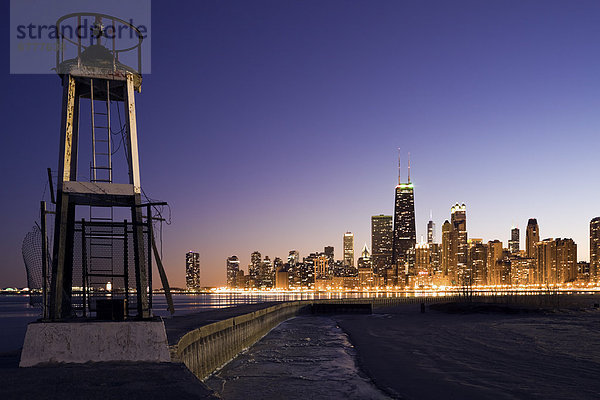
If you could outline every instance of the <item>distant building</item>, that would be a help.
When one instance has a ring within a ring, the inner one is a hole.
[[[250,286],[249,276],[244,274],[244,271],[240,269],[237,273],[236,276],[236,287],[239,288],[244,289],[248,289]]]
[[[275,272],[275,287],[276,289],[285,290],[289,289],[289,273],[283,267],[279,267]]]
[[[358,260],[358,261],[357,265],[359,269],[362,268],[371,268],[372,270],[372,260],[370,252],[366,243],[365,244],[361,252],[361,256]]]
[[[487,248],[487,285],[501,285],[503,280],[502,278],[504,265],[503,266],[502,262],[504,255],[504,251],[502,242],[498,240],[488,241]]]
[[[274,272],[273,265],[269,257],[266,255],[264,259],[260,265],[260,269],[259,276],[257,283],[257,287],[264,289],[267,288],[272,288],[274,285]]]
[[[345,232],[343,239],[343,260],[345,265],[349,266],[354,267],[354,234],[350,232]]]
[[[521,285],[534,284],[535,282],[534,277],[536,260],[532,258],[527,258],[525,252],[514,253],[509,251],[504,258],[510,265],[510,284],[515,285]]]
[[[537,258],[537,254],[536,250],[537,244],[540,241],[539,228],[537,221],[534,217],[528,220],[528,224],[526,230],[526,258]]]
[[[334,247],[332,246],[325,246],[324,249],[324,254],[329,258],[329,262],[331,265],[334,261]]]
[[[487,247],[483,243],[483,239],[469,239],[468,241],[469,247],[469,269],[471,272],[472,280],[471,285],[487,285]]]
[[[314,260],[315,271],[314,275],[316,279],[325,280],[331,278],[329,267],[329,257],[323,254],[315,256]]]
[[[260,252],[256,251],[251,254],[251,261],[248,270],[249,279],[255,282],[255,284],[259,282],[260,278],[260,273],[262,261],[262,256]]]
[[[509,249],[509,250],[512,254],[516,254],[519,252],[520,248],[520,232],[518,228],[514,226],[511,230],[511,237],[508,243]]]
[[[306,257],[304,257],[302,262],[298,266],[299,268],[300,282],[299,286],[305,288],[314,289],[315,285],[315,268],[317,264],[318,253],[311,253]]]
[[[187,290],[191,291],[195,291],[201,289],[200,282],[200,268],[199,253],[190,251],[186,255],[186,286]]]
[[[449,284],[454,274],[452,257],[452,248],[451,243],[452,225],[447,219],[442,226],[442,268],[444,276],[448,278]]]
[[[429,244],[430,267],[432,274],[432,284],[439,286],[445,285],[446,283],[445,277],[443,272],[442,263],[442,245],[438,243]]]
[[[427,229],[427,243],[430,244],[435,243],[435,224],[431,218],[431,216],[429,222],[428,220]]]
[[[227,272],[227,287],[231,288],[235,288],[237,285],[236,281],[236,277],[239,271],[240,262],[237,256],[233,255],[233,256],[227,258],[226,270]]]
[[[372,260],[374,271],[378,277],[386,277],[386,269],[391,268],[392,264],[392,258],[393,224],[392,216],[380,214],[376,216],[371,216],[371,240]]]
[[[600,217],[594,217],[590,222],[590,272],[589,270],[590,281],[597,282],[600,278]]]
[[[537,254],[538,252],[537,266],[536,283],[544,285],[550,285],[571,282],[577,279],[577,247],[572,239],[546,239],[537,243]]]
[[[394,269],[401,268],[405,260],[407,251],[414,248],[416,244],[416,231],[415,218],[414,195],[414,186],[410,180],[410,162],[409,165],[408,182],[402,183],[399,173],[398,180],[398,184],[395,189],[394,219],[393,232],[392,255],[392,262]]]
[[[433,272],[431,267],[430,244],[421,242],[415,245],[415,253],[414,270],[413,275],[415,276],[414,281],[414,287],[430,286],[432,283]]]
[[[451,209],[451,240],[452,268],[456,277],[456,284],[462,284],[470,281],[470,275],[467,269],[468,263],[468,247],[466,221],[466,208],[465,204],[459,205],[457,202]]]
[[[299,256],[299,252],[295,250],[290,250],[287,261],[286,266],[288,273],[290,287],[301,287],[301,281],[299,267],[300,260]]]
[[[577,280],[584,283],[590,282],[590,262],[580,261],[577,264]]]

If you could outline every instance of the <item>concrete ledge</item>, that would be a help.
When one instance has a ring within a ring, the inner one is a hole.
[[[44,363],[75,363],[119,361],[170,362],[170,357],[165,329],[163,321],[98,322],[68,322],[60,323],[38,322],[29,324],[27,329],[19,367],[28,367]]]

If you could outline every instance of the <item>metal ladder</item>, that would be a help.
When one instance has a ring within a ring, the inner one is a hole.
[[[116,289],[114,279],[121,276],[115,275],[115,260],[114,247],[115,241],[124,239],[110,225],[114,220],[113,206],[90,206],[90,213],[89,217],[90,225],[88,233],[89,247],[87,281],[88,287],[103,285],[110,281],[112,285],[112,293]],[[112,183],[112,154],[110,100],[110,80],[90,80],[90,97],[92,140],[92,156],[90,168],[90,181],[96,183],[101,182]]]

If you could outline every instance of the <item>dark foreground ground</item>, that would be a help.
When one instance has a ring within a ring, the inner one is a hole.
[[[27,368],[18,368],[20,349],[0,354],[0,399],[54,399],[58,400],[75,399],[97,400],[116,399],[148,399],[204,399],[215,398],[213,392],[193,375],[183,364],[169,363],[111,363],[59,364]],[[169,343],[174,344],[187,332],[200,326],[267,307],[275,303],[260,303],[190,314],[166,319],[165,324]]]
[[[56,365],[21,369],[17,368],[19,351],[0,355],[0,399],[203,399],[218,396],[227,399],[250,398],[244,395],[250,389],[261,398],[279,399],[294,398],[347,398],[462,399],[600,399],[600,311],[590,306],[552,311],[520,310],[490,307],[463,309],[449,306],[421,313],[419,305],[404,305],[376,310],[373,315],[341,315],[298,318],[275,330],[250,350],[209,380],[211,389],[199,381],[181,364],[90,363],[83,365]],[[249,308],[221,310],[173,319],[166,323],[169,341],[173,343],[183,333],[198,326],[255,309],[256,305]],[[300,339],[295,345],[286,338]],[[301,395],[311,392],[314,396]]]
[[[377,310],[373,315],[349,315],[333,317],[357,348],[359,366],[378,387],[392,397],[410,399],[600,399],[600,311],[592,307],[557,311],[513,310],[471,307],[461,312],[454,307],[442,307],[442,311],[430,310],[421,315],[419,306],[408,305]]]

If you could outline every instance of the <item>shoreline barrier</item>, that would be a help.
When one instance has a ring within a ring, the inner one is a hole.
[[[190,371],[200,380],[204,380],[237,356],[241,352],[254,344],[279,324],[302,313],[310,313],[314,305],[351,305],[370,304],[374,308],[392,306],[404,304],[427,304],[443,302],[478,302],[525,306],[558,308],[559,302],[559,295],[555,293],[541,295],[537,294],[528,295],[504,293],[499,295],[475,293],[447,296],[399,297],[373,298],[360,298],[305,300],[286,302],[245,314],[202,326],[187,333],[181,337],[176,345],[171,349],[172,361],[177,362],[183,362]]]

